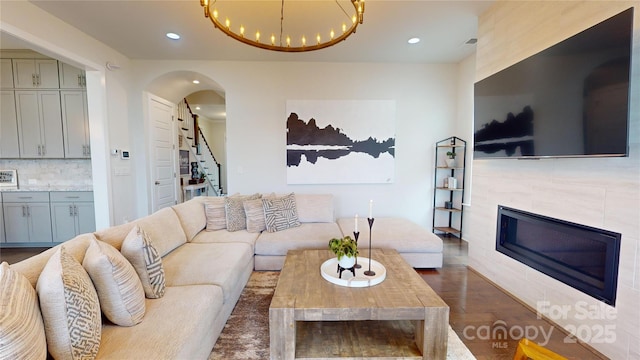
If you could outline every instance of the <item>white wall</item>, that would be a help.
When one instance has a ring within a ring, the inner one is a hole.
[[[202,74],[216,81],[224,89],[226,96],[227,167],[228,193],[278,192],[331,193],[336,196],[336,216],[352,216],[356,213],[365,214],[368,210],[368,199],[374,199],[375,216],[404,216],[430,229],[431,219],[434,143],[453,134],[456,115],[457,65],[400,64],[306,63],[155,61],[133,61],[132,74],[136,74],[131,101],[136,101],[137,94],[156,78],[168,72],[188,69]],[[286,103],[287,99],[374,99],[396,101],[396,182],[392,184],[324,185],[286,185]]]
[[[563,307],[570,310],[565,317],[546,311],[541,312],[574,333],[603,354],[614,359],[636,359],[640,357],[640,185],[640,8],[635,8],[632,76],[630,102],[630,156],[626,158],[553,159],[534,161],[502,160],[477,160],[473,162],[472,190],[471,203],[466,216],[468,230],[465,236],[469,243],[469,265],[535,309],[541,302],[548,301],[552,309]],[[576,290],[495,251],[497,208],[499,204],[565,220],[622,233],[622,237],[616,307],[610,307]],[[552,45],[639,2],[571,1],[567,2],[520,2],[500,1],[481,16],[479,24],[479,38],[477,54],[477,81]],[[584,316],[583,308],[600,310]]]

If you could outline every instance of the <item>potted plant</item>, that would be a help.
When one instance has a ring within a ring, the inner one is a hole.
[[[334,238],[329,241],[329,247],[332,252],[337,256],[339,266],[344,269],[348,269],[352,268],[355,264],[358,253],[357,243],[354,239],[349,236],[346,236],[342,238]]]
[[[445,154],[447,155],[447,159],[445,160],[448,167],[455,167],[455,158],[457,154],[455,152],[449,151]]]

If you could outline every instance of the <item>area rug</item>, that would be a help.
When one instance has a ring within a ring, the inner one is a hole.
[[[208,360],[260,360],[269,359],[269,331],[268,310],[277,282],[279,272],[269,271],[259,271],[252,274],[221,334]],[[453,330],[449,326],[447,360],[470,360],[475,358]],[[407,332],[406,336],[409,351],[417,351],[410,332],[411,322],[397,322],[394,326],[398,330]],[[313,330],[300,331],[298,336],[312,336]],[[366,324],[368,328],[377,329],[381,327],[377,324]]]

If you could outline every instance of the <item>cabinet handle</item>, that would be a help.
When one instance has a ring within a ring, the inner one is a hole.
[[[36,74],[37,84],[39,86],[41,85],[41,81],[40,74]]]
[[[46,145],[42,145],[42,156],[45,156],[46,154]]]
[[[78,199],[81,197],[79,196],[65,196],[65,198],[72,199]]]
[[[30,211],[30,207],[28,205],[24,206],[26,207],[27,213],[27,217],[30,217],[31,215]]]
[[[41,145],[38,145],[38,150],[37,151],[39,156],[43,155],[41,153]]]
[[[34,87],[38,84],[36,84],[35,73],[33,73],[32,76],[32,84]]]
[[[78,216],[78,212],[77,205],[74,205],[74,216],[78,217],[76,216]]]
[[[77,77],[78,86],[82,87],[82,79],[80,74],[78,74]]]
[[[72,217],[74,216],[73,205],[69,205],[69,216]]]
[[[25,217],[26,217],[26,206],[24,205],[22,205],[22,216]]]

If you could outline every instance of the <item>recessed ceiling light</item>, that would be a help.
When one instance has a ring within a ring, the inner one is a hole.
[[[170,39],[175,40],[176,40],[180,39],[180,35],[176,33],[170,32],[165,35]]]
[[[411,37],[408,41],[409,44],[415,44],[420,42],[420,38],[414,37],[412,39]]]
[[[195,107],[196,110],[200,110],[201,108],[198,106]]]
[[[201,82],[198,80],[193,80],[192,82],[195,84],[199,84]]]

